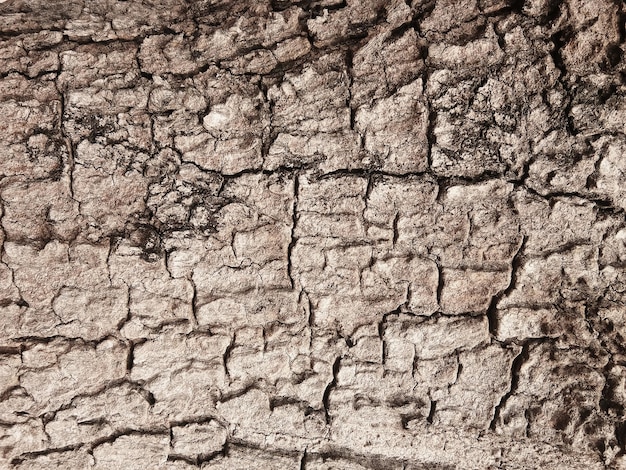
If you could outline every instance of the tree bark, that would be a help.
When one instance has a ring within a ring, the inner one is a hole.
[[[347,0],[79,0],[0,0],[0,245],[0,468],[15,469],[579,469],[626,468],[625,368],[626,160],[625,12],[623,2],[608,0]]]

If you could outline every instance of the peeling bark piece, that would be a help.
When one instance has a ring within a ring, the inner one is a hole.
[[[589,364],[579,362],[580,356],[579,351],[560,351],[547,343],[534,346],[530,350],[533,354],[522,364],[519,373],[519,385],[507,402],[500,415],[504,420],[503,429],[510,433],[527,432],[531,435],[539,435],[545,438],[562,433],[573,439],[580,439],[584,432],[585,422],[589,422],[586,433],[600,437],[604,433],[609,432],[604,423],[604,419],[593,412],[594,405],[599,399],[604,383],[604,378],[593,366],[606,363],[606,356],[602,355]],[[522,416],[521,407],[533,401],[533,413]],[[539,360],[551,365],[547,368],[536,364]],[[557,373],[560,377],[558,383],[553,382]],[[575,400],[576,408],[571,407]],[[582,380],[586,385],[581,387]]]
[[[241,446],[234,446],[227,457],[218,457],[204,464],[202,468],[214,470],[244,470],[256,465],[262,465],[266,468],[277,468],[294,469],[298,468],[300,460],[297,455],[291,456],[288,455],[274,454],[248,447],[245,444]]]
[[[288,74],[284,82],[268,91],[268,96],[274,103],[274,118],[272,122],[273,126],[283,131],[292,133],[311,134],[319,132],[330,133],[349,128],[350,112],[345,103],[348,96],[348,81],[341,58],[335,55],[321,57],[318,62],[306,68],[300,75]]]
[[[4,177],[22,175],[29,179],[48,177],[60,170],[62,163],[66,158],[68,150],[59,131],[61,119],[61,98],[50,76],[34,83],[17,74],[9,74],[0,85],[0,111],[3,117],[0,128],[3,137],[0,147],[3,157],[0,163],[0,172]]]
[[[352,70],[353,80],[350,105],[356,109],[363,105],[370,106],[377,100],[388,97],[401,88],[417,80],[424,68],[422,53],[421,49],[422,45],[415,30],[411,28],[399,37],[395,37],[386,32],[380,34],[367,43],[355,53],[352,59]],[[418,95],[417,90],[413,90],[413,96]]]
[[[314,45],[318,47],[322,47],[330,45],[339,41],[361,36],[367,33],[368,26],[373,25],[385,6],[381,0],[355,0],[347,2],[346,8],[339,9],[338,11],[333,11],[323,10],[323,14],[307,21],[307,27],[314,37]]]
[[[262,164],[262,142],[264,129],[267,124],[263,122],[262,116],[257,110],[262,106],[258,97],[251,98],[231,95],[224,104],[216,104],[203,119],[203,125],[207,132],[202,134],[188,137],[179,137],[175,139],[176,146],[182,153],[184,160],[193,162],[205,169],[230,174],[234,174],[247,169],[259,169]]]
[[[21,361],[20,357],[17,355],[2,355],[0,358],[0,394],[4,394],[18,385],[18,372]]]
[[[478,3],[476,0],[466,0],[459,2],[455,2],[451,0],[438,0],[428,18],[421,22],[421,27],[425,33],[428,40],[432,41],[463,42],[475,36],[486,19],[479,14]]]
[[[445,357],[453,354],[456,350],[471,349],[481,344],[489,341],[489,334],[486,317],[453,318],[449,317],[443,317],[436,320],[428,320],[416,321],[405,318],[400,321],[391,321],[386,324],[384,340],[389,342],[390,353],[402,343],[409,345],[413,355],[421,360],[430,360]],[[463,338],[463,341],[453,341],[448,338],[451,331],[457,332],[458,336]],[[410,362],[404,365],[403,370],[411,369],[413,358],[412,356]]]
[[[221,451],[226,443],[227,435],[227,430],[213,420],[205,424],[198,424],[194,423],[183,426],[174,427],[172,431],[172,447],[175,454],[186,456],[211,456]]]
[[[59,181],[21,182],[16,182],[6,185],[0,192],[4,205],[3,226],[6,240],[41,247],[54,238],[65,242],[75,238],[83,225],[83,221],[79,213],[78,203],[72,197],[69,178],[64,178]]]
[[[509,387],[511,366],[515,356],[519,349],[502,348],[498,345],[493,345],[482,350],[465,352],[460,354],[459,361],[463,367],[455,383],[450,386],[449,393],[438,399],[436,419],[450,423],[461,420],[469,427],[485,429],[489,426],[495,409],[499,402],[498,396],[504,395]],[[468,413],[462,405],[469,401],[473,403],[472,413]]]
[[[58,340],[49,345],[45,344],[29,350],[29,354],[25,355],[24,368],[20,375],[21,386],[34,398],[36,405],[34,412],[44,412],[54,410],[70,401],[76,395],[96,392],[109,382],[121,379],[125,375],[126,365],[126,349],[119,341],[108,339],[94,347],[75,341]],[[45,362],[49,363],[43,367]]]
[[[66,447],[105,439],[110,435],[131,429],[140,430],[164,426],[164,420],[154,415],[151,409],[151,405],[147,399],[151,397],[143,390],[127,385],[122,385],[109,388],[95,396],[88,396],[78,397],[72,400],[71,406],[56,413],[53,420],[46,424],[45,431],[54,447]]]
[[[298,74],[288,73],[280,85],[271,87],[268,91],[268,98],[273,107],[272,129],[277,132],[278,138],[270,147],[270,156],[279,161],[274,166],[285,163],[293,165],[294,156],[302,156],[306,160],[320,161],[329,169],[358,167],[363,165],[354,159],[358,156],[358,136],[350,127],[351,112],[347,104],[349,97],[349,82],[343,58],[336,54],[324,56]],[[333,142],[329,147],[326,141]],[[342,149],[341,153],[333,152]]]
[[[74,337],[78,336],[88,339],[97,339],[115,330],[118,324],[122,322],[127,316],[127,292],[121,289],[98,292],[91,292],[74,288],[61,288],[53,300],[52,308],[60,323],[58,331],[65,336]]]
[[[443,288],[441,296],[441,306],[443,311],[452,314],[460,314],[472,312],[485,312],[489,306],[493,297],[500,292],[505,290],[509,283],[509,274],[505,272],[484,272],[468,270],[446,270],[443,271]]]
[[[169,73],[183,75],[197,73],[204,63],[193,60],[192,53],[190,46],[182,35],[173,37],[166,35],[158,35],[156,36],[151,36],[143,40],[138,56],[142,71],[153,74],[164,74]]]
[[[132,368],[130,372],[130,379],[147,382],[146,389],[153,394],[157,405],[155,409],[156,413],[175,420],[195,414],[201,414],[203,410],[212,409],[221,392],[226,386],[226,371],[223,358],[231,339],[223,335],[197,334],[187,339],[186,329],[179,327],[169,327],[169,331],[134,347]],[[168,355],[170,350],[177,350],[178,354],[174,356]]]
[[[119,437],[111,442],[106,442],[100,445],[93,450],[93,457],[95,462],[94,469],[108,469],[117,464],[119,458],[122,458],[126,467],[130,469],[140,469],[148,467],[157,469],[168,468],[167,457],[169,438],[166,434],[145,435],[137,434],[132,434]]]
[[[18,306],[24,307],[20,314],[16,336],[34,336],[43,337],[59,334],[61,328],[72,337],[84,334],[91,339],[99,338],[113,331],[120,321],[126,316],[125,307],[121,310],[119,305],[125,305],[125,294],[115,290],[109,291],[110,287],[106,262],[109,247],[105,245],[96,246],[84,244],[78,245],[71,248],[65,244],[54,241],[46,244],[40,251],[35,247],[6,242],[3,259],[6,263],[14,265],[13,282],[21,295]],[[54,311],[54,300],[64,291],[77,293],[81,292],[89,298],[89,292],[100,291],[92,298],[101,300],[100,308],[88,305],[89,301],[85,299],[85,306],[89,311],[69,309],[64,311],[66,318],[62,321]],[[40,269],[41,263],[50,263],[51,269],[46,273],[45,284]],[[118,305],[117,309],[109,310],[108,305]],[[100,324],[103,315],[108,320]]]
[[[20,461],[15,465],[16,468],[23,469],[45,470],[50,469],[84,468],[92,464],[93,461],[91,456],[87,452],[79,451],[70,451],[62,452],[63,451],[37,456],[33,458]]]
[[[422,88],[421,80],[417,80],[399,89],[391,98],[382,99],[370,108],[360,108],[356,114],[356,129],[363,133],[365,141],[365,149],[376,155],[382,163],[382,170],[395,174],[423,172],[427,167],[428,141],[427,135],[428,119],[428,111],[424,103],[419,100]],[[389,123],[388,116],[389,109],[394,109],[394,121]]]

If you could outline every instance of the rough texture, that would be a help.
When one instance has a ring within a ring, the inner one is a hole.
[[[63,0],[2,0],[0,7],[0,469],[435,469],[626,469],[626,219],[626,115],[625,6],[618,0],[303,0]]]

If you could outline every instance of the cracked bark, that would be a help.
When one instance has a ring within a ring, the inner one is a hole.
[[[618,1],[468,0],[404,1],[360,0],[268,1],[82,0],[77,2],[0,0],[0,229],[0,469],[289,468],[299,469],[626,468],[626,368],[624,306],[626,250],[624,175],[626,90],[624,5]]]

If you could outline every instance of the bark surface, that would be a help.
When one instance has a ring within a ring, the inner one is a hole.
[[[626,270],[626,80],[624,3],[610,0],[244,0],[2,0],[0,10],[0,469],[34,469],[343,469],[626,469]]]

